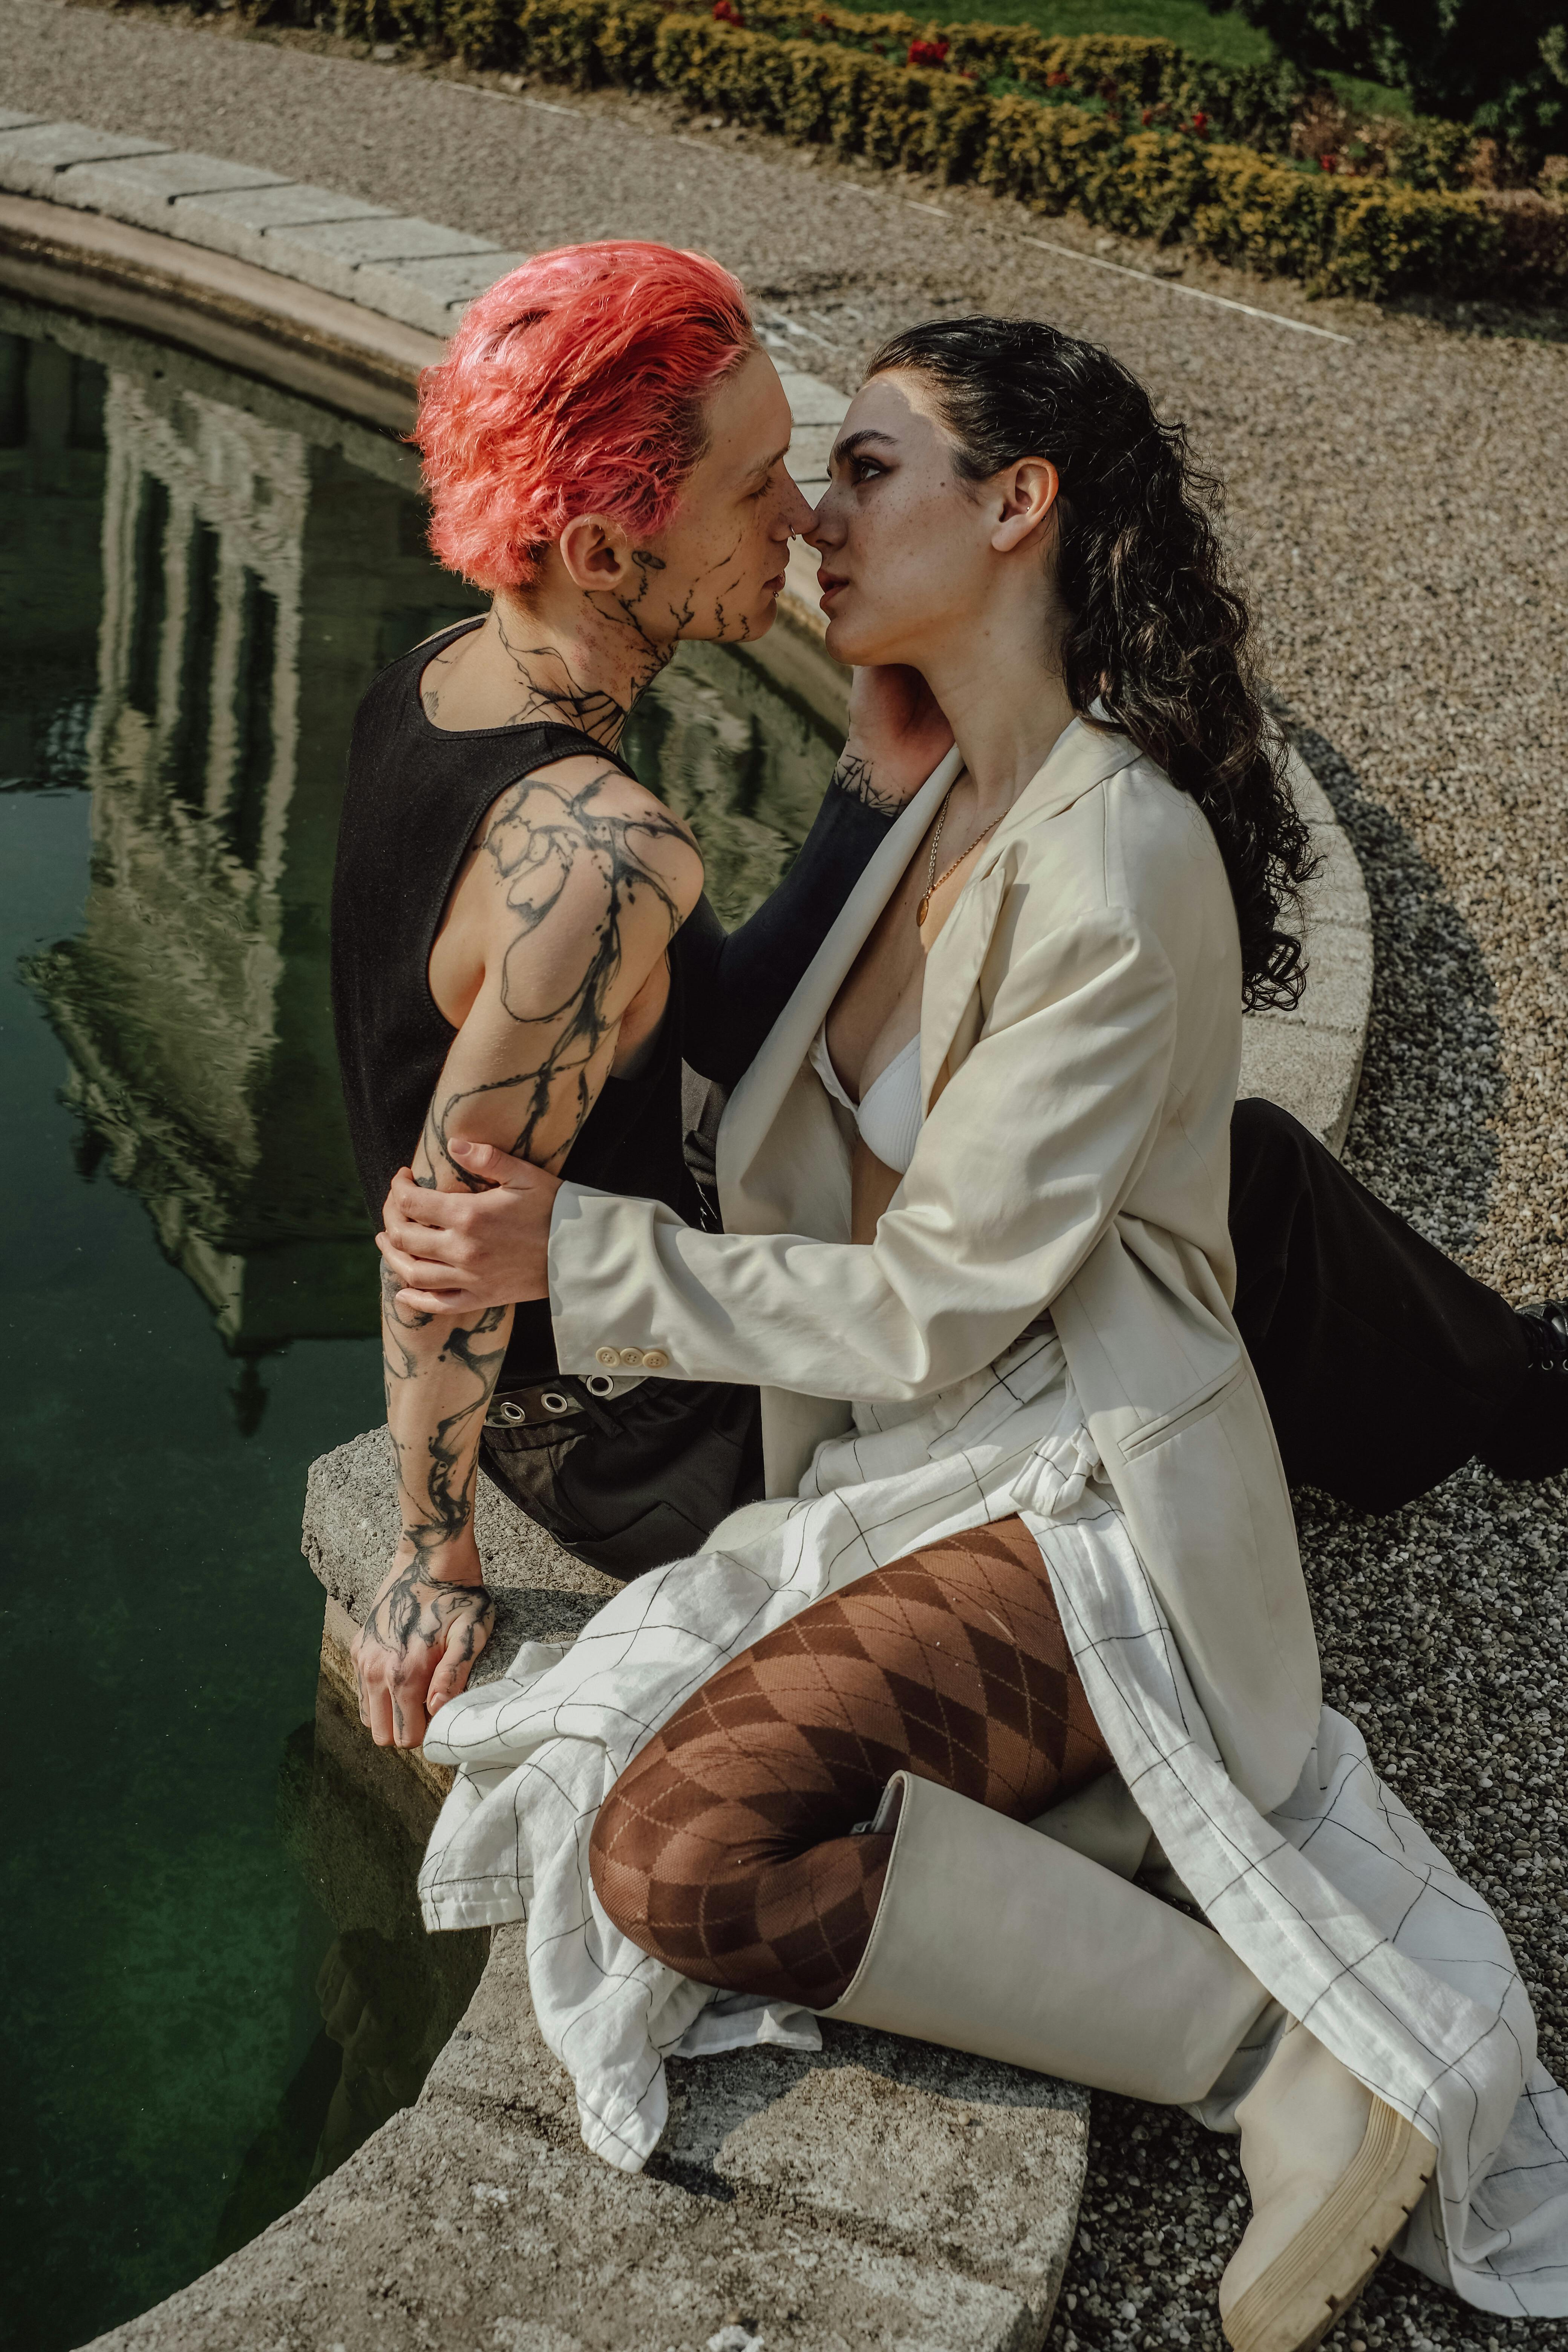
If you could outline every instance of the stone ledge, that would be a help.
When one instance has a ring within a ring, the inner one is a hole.
[[[467,301],[521,257],[493,243],[268,172],[67,122],[31,121],[15,115],[0,119],[0,188],[93,213],[240,259],[443,338],[449,334]],[[432,273],[430,261],[466,262],[467,268]]]
[[[1323,790],[1298,753],[1290,751],[1289,776],[1298,808],[1308,824],[1321,866],[1307,895],[1305,937],[1309,977],[1300,1005],[1292,1013],[1250,1014],[1244,1023],[1240,1094],[1262,1097],[1290,1111],[1337,1155],[1342,1150],[1354,1108],[1371,1011],[1374,956],[1370,906],[1359,863]]]
[[[374,311],[229,257],[121,222],[37,199],[0,193],[0,284],[19,295],[144,333],[393,434],[405,434],[414,417],[414,387],[419,370],[440,357],[441,341]]]
[[[898,2038],[829,2025],[819,2057],[763,2049],[670,2064],[670,2126],[643,2175],[618,2174],[583,2147],[570,2079],[541,2041],[529,2000],[523,1929],[498,1929],[479,1988],[419,2095],[298,2207],[212,2273],[99,2343],[138,2352],[222,2352],[263,2340],[277,2352],[402,2352],[402,2347],[545,2352],[706,2352],[728,2324],[775,2352],[1035,2352],[1045,2337],[1070,2244],[1087,2157],[1089,2098],[1080,2088]],[[398,1523],[385,1436],[376,1430],[318,1461],[309,1481],[304,1546],[336,1616],[338,1643],[377,1584]],[[521,1639],[570,1634],[616,1586],[566,1554],[481,1482],[478,1518],[501,1622],[475,1678],[502,1671]]]
[[[649,2176],[626,2176],[551,2142],[520,2112],[475,2116],[428,2088],[279,2223],[186,2290],[97,2342],[102,2352],[230,2352],[262,2344],[274,2352],[694,2352],[726,2344],[791,2352],[1029,2352],[1042,2341],[1046,2321],[1019,2293],[921,2253],[826,2231],[789,2207],[747,2195],[699,2195]]]

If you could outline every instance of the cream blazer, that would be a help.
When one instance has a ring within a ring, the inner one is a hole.
[[[1241,1047],[1241,971],[1235,911],[1215,841],[1198,807],[1123,737],[1074,721],[989,841],[929,956],[923,982],[920,1066],[927,1117],[910,1165],[870,1244],[849,1243],[851,1124],[807,1064],[810,1043],[959,767],[952,752],[893,825],[727,1108],[717,1144],[722,1234],[696,1232],[659,1203],[563,1185],[552,1223],[550,1300],[562,1370],[635,1370],[761,1386],[768,1493],[793,1496],[817,1444],[848,1426],[847,1399],[883,1402],[927,1398],[989,1365],[1048,1307],[1105,1470],[1233,1778],[1262,1811],[1293,1790],[1319,1725],[1320,1670],[1287,1486],[1264,1403],[1231,1315],[1235,1268],[1227,1223],[1229,1131]]]

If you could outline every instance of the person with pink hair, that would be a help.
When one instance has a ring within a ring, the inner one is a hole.
[[[619,241],[538,255],[479,298],[421,388],[417,425],[437,557],[492,597],[489,615],[451,628],[392,665],[369,690],[355,721],[333,890],[333,1001],[351,1131],[368,1199],[377,1203],[412,1151],[412,1182],[432,1195],[481,1189],[472,1154],[488,1142],[610,1191],[654,1196],[697,1222],[712,1220],[682,1157],[681,1064],[732,1085],[755,1053],[904,797],[933,764],[929,701],[893,707],[874,782],[866,746],[849,744],[808,840],[769,905],[728,938],[702,896],[702,862],[691,834],[632,775],[617,750],[629,709],[685,640],[745,643],[772,625],[792,539],[812,514],[784,466],[793,420],[776,369],[756,341],[739,281],[706,256]],[[389,1284],[384,1315],[388,1413],[398,1465],[403,1535],[356,1650],[363,1713],[377,1739],[418,1745],[431,1710],[461,1685],[493,1619],[471,1523],[479,1457],[512,1498],[592,1563],[626,1577],[686,1550],[761,1482],[753,1394],[720,1384],[665,1384],[656,1360],[563,1381],[542,1304],[447,1318],[400,1307]]]

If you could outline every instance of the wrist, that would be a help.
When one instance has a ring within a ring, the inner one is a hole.
[[[421,1581],[476,1585],[483,1583],[483,1569],[471,1526],[462,1534],[435,1544],[405,1532],[394,1553],[393,1574],[402,1574],[414,1568]]]
[[[831,786],[848,800],[884,818],[897,815],[920,779],[897,777],[893,761],[876,759],[851,738],[846,744],[834,771]]]

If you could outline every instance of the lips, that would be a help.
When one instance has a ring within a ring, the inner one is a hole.
[[[849,583],[844,576],[834,574],[825,570],[819,570],[817,575],[821,604],[825,608],[831,598]]]

